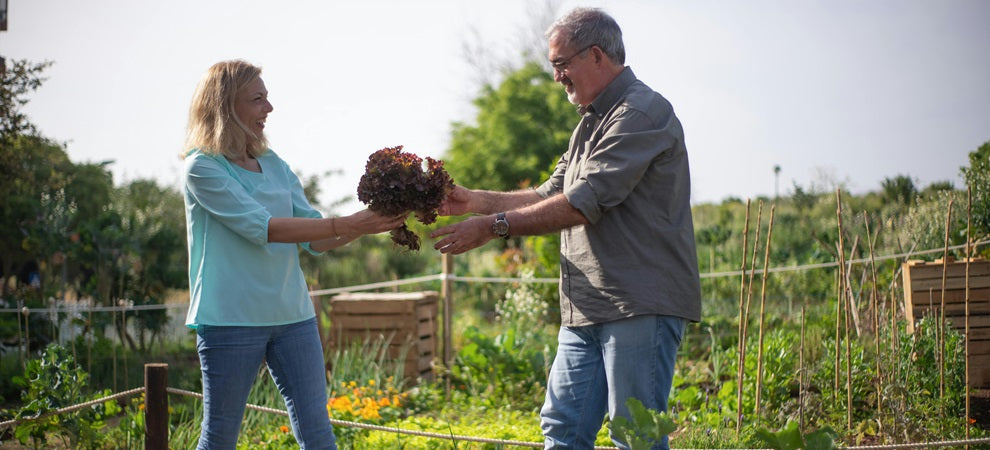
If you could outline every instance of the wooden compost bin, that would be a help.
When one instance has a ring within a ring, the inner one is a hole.
[[[417,377],[433,380],[433,361],[437,353],[437,330],[438,294],[434,290],[411,293],[346,293],[335,296],[330,302],[330,348],[335,349],[347,346],[356,341],[360,343],[367,340],[390,339],[387,356],[394,361],[400,359],[405,351],[404,372],[406,379],[414,382]]]
[[[969,269],[969,369],[970,386],[977,388],[990,388],[990,261],[980,258],[970,260]],[[940,314],[942,296],[943,260],[938,260],[934,262],[912,261],[905,262],[902,267],[905,298],[905,308],[908,324],[908,331],[913,332],[913,324],[925,315]],[[945,318],[961,333],[965,332],[966,260],[950,261],[945,266]]]

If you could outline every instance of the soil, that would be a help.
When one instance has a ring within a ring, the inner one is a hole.
[[[971,419],[975,420],[974,425],[986,430],[990,430],[990,390],[971,390],[970,395],[970,413]]]

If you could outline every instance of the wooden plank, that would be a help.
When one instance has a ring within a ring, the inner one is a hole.
[[[910,286],[911,291],[916,293],[920,291],[925,292],[931,290],[935,292],[940,292],[942,288],[942,279],[905,280],[905,286]],[[970,290],[990,287],[990,275],[983,275],[981,276],[970,276],[969,283]],[[966,286],[966,279],[957,277],[946,279],[945,290],[964,290]]]
[[[339,300],[335,299],[331,301],[331,314],[378,314],[399,313],[409,315],[415,311],[415,305],[412,301],[397,300],[393,301],[389,300],[376,300],[372,301],[354,300]]]
[[[942,263],[937,263],[933,262],[921,264],[911,264],[910,262],[906,264],[906,271],[912,280],[936,279],[940,281],[942,277],[943,269]],[[969,273],[970,277],[977,276],[983,276],[990,275],[990,261],[984,260],[975,260],[970,263]],[[956,261],[948,264],[946,268],[946,278],[964,278],[966,273],[966,265],[965,261]]]
[[[925,307],[915,307],[913,310],[913,315],[915,319],[919,319],[925,315],[940,314],[940,305],[935,305],[931,308]],[[971,316],[990,314],[990,303],[982,303],[978,304],[970,304],[969,309]],[[966,308],[964,304],[946,304],[946,316],[965,316]]]
[[[971,357],[974,355],[990,355],[990,340],[973,340],[971,339],[969,343],[969,349]]]
[[[982,355],[974,357],[971,353],[969,365],[969,370],[970,386],[978,388],[990,388],[990,354]]]
[[[969,333],[969,337],[971,341],[978,340],[990,340],[990,328],[970,328]],[[962,330],[959,331],[962,333]]]
[[[390,313],[388,314],[332,314],[330,318],[332,327],[342,326],[347,327],[351,327],[355,324],[370,325],[376,328],[398,327],[395,325],[411,324],[418,323],[414,318],[408,315],[396,313]]]
[[[969,325],[971,329],[990,327],[990,315],[971,315],[969,319]],[[952,324],[954,328],[961,330],[965,329],[965,315],[961,316],[952,316],[947,318]]]
[[[915,291],[911,293],[911,303],[923,307],[927,307],[929,303],[929,298],[931,298],[931,303],[941,303],[941,290],[936,290],[928,291]],[[971,304],[990,302],[990,288],[975,289],[971,288],[969,294]],[[945,294],[946,303],[964,303],[966,299],[966,293],[965,289],[958,289],[954,290],[947,290]]]

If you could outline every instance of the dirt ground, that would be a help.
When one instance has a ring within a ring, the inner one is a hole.
[[[976,390],[971,391],[970,400],[970,411],[971,419],[975,419],[975,425],[987,430],[990,430],[990,390]]]

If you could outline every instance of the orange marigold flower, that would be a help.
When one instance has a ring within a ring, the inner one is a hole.
[[[287,426],[283,425],[279,427],[282,433],[287,433],[289,432],[289,428]]]

